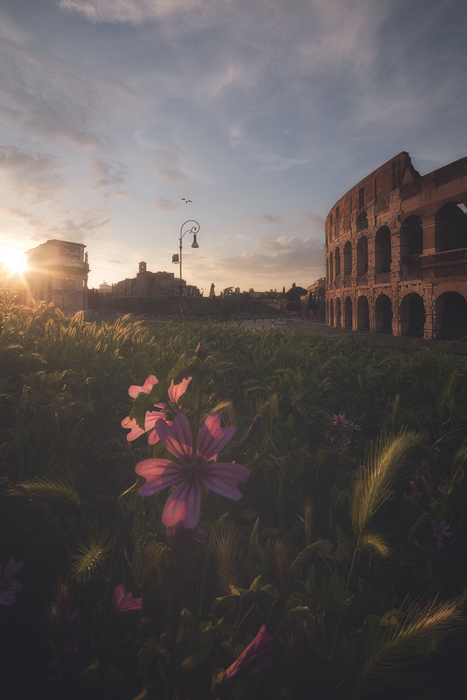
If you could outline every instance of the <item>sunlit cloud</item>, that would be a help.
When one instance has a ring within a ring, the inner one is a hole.
[[[28,196],[37,202],[41,202],[55,199],[57,194],[65,185],[63,175],[64,166],[55,156],[41,152],[29,152],[10,146],[0,146],[0,172],[9,186],[21,196]]]
[[[88,168],[88,174],[92,180],[91,189],[100,192],[104,198],[114,195],[128,197],[128,190],[125,178],[126,172],[122,166],[108,163],[101,158],[93,156],[88,158],[89,167]]]

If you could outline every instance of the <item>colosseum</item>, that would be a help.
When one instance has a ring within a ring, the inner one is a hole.
[[[463,158],[423,176],[414,169],[409,154],[402,152],[366,177],[343,196],[333,207],[326,219],[326,315],[328,324],[356,330],[450,340],[467,337],[467,158]]]

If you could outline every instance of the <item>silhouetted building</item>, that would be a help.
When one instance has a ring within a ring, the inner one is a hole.
[[[175,296],[179,294],[180,282],[179,278],[175,278],[174,273],[162,272],[153,272],[147,271],[147,262],[139,262],[139,269],[136,278],[129,278],[112,285],[112,294],[118,297],[150,297]],[[185,292],[186,282],[181,279],[182,290],[182,294]]]
[[[24,275],[26,282],[26,287],[23,293],[24,304],[30,305],[40,301],[48,303],[52,302],[67,315],[72,315],[79,311],[87,309],[87,282],[89,270],[88,255],[84,253],[85,245],[83,244],[53,239],[46,242],[26,252],[27,266]]]

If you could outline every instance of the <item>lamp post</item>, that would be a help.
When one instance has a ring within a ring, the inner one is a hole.
[[[199,223],[194,220],[188,220],[182,224],[180,231],[179,244],[179,259],[178,261],[180,266],[179,271],[179,293],[180,299],[182,296],[182,241],[184,236],[188,233],[193,234],[193,242],[191,246],[193,248],[199,248],[196,236],[200,229]],[[178,256],[173,256],[173,262],[177,262],[176,257]],[[187,225],[192,224],[190,228],[185,228]]]

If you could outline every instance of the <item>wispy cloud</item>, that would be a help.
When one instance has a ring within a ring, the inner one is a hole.
[[[31,198],[37,202],[55,200],[58,192],[64,188],[63,165],[55,156],[41,152],[29,152],[10,146],[0,146],[0,170],[7,184],[19,195]]]
[[[176,11],[192,9],[204,4],[205,0],[60,0],[60,7],[65,10],[79,12],[92,22],[104,22],[140,24],[144,22],[153,20]]]
[[[155,210],[158,211],[168,212],[173,211],[180,208],[179,204],[174,202],[163,196],[161,196],[154,200],[153,205]]]
[[[100,193],[106,199],[112,195],[128,197],[128,190],[125,177],[127,174],[123,167],[119,164],[111,164],[96,156],[88,157],[89,168],[88,166],[88,174],[92,181],[91,189]]]

